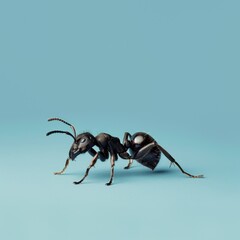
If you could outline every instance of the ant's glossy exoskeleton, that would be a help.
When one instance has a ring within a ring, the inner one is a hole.
[[[149,134],[142,132],[135,133],[134,135],[130,135],[127,131],[124,136],[123,145],[118,138],[110,135],[106,133],[101,133],[94,137],[91,133],[87,132],[77,135],[76,132],[75,127],[67,122],[59,118],[51,118],[47,121],[60,121],[70,126],[73,130],[73,134],[67,131],[54,130],[47,133],[47,137],[48,136],[55,133],[63,133],[71,136],[74,140],[69,152],[69,156],[66,161],[65,165],[62,171],[53,173],[56,174],[62,174],[66,169],[70,161],[73,160],[80,154],[88,152],[93,158],[89,166],[86,171],[84,177],[79,181],[73,183],[78,184],[82,183],[84,179],[88,176],[89,170],[94,166],[98,159],[104,161],[108,159],[110,154],[111,171],[110,180],[106,185],[111,185],[113,180],[114,172],[114,168],[115,162],[119,156],[124,159],[128,159],[129,162],[125,169],[129,169],[134,159],[141,164],[153,170],[154,170],[158,163],[160,159],[162,152],[171,162],[171,164],[176,164],[181,171],[183,173],[193,178],[202,178],[204,175],[199,175],[195,176],[188,173],[184,171],[181,167],[170,154],[155,141]],[[94,150],[94,145],[100,149],[98,151]],[[130,150],[131,155],[126,151]]]

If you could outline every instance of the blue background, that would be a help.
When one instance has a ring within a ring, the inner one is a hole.
[[[0,235],[2,239],[158,239],[239,239],[240,196],[239,185],[239,135],[240,131],[239,90],[240,39],[239,26],[239,1],[189,1],[41,1],[12,1],[0,2],[0,77],[1,81],[0,96],[1,121],[0,150]],[[163,156],[154,173],[136,163],[127,171],[122,168],[128,163],[120,158],[116,164],[114,185],[106,187],[109,176],[109,162],[98,162],[82,185],[76,186],[71,182],[81,179],[91,158],[88,154],[78,157],[76,162],[71,163],[64,176],[53,176],[52,171],[61,170],[64,165],[72,139],[63,135],[45,136],[46,132],[55,129],[69,130],[64,124],[56,122],[47,123],[48,117],[60,117],[74,124],[79,132],[90,131],[95,134],[105,131],[122,138],[125,131],[131,132],[144,131],[149,133],[176,158],[185,170],[193,174],[205,174],[205,179],[191,179],[186,177],[175,167],[169,168],[169,161]]]

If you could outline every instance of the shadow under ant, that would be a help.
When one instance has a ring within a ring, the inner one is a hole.
[[[163,169],[157,169],[153,171],[146,169],[140,169],[136,166],[134,166],[127,170],[121,169],[115,169],[115,174],[118,179],[124,178],[128,179],[132,178],[131,179],[142,177],[150,176],[154,177],[154,180],[157,177],[176,174],[174,169],[165,168]],[[94,174],[91,174],[89,175],[89,179],[94,179],[98,181],[103,181],[107,179],[109,174],[109,170],[102,169],[98,169],[96,168],[94,172]],[[75,176],[82,177],[80,176],[84,175],[84,171],[78,171],[80,172],[73,171],[75,172],[71,172],[62,174],[62,175],[69,176]]]

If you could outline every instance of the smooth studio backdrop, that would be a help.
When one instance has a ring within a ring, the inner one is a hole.
[[[1,116],[0,135],[0,233],[1,239],[13,240],[42,239],[215,239],[238,239],[240,234],[238,229],[240,213],[239,169],[240,165],[239,152],[240,117],[239,104],[239,65],[240,43],[239,22],[239,2],[219,0],[197,1],[50,1],[12,1],[0,2],[0,112]],[[122,139],[124,132],[146,131],[150,134],[175,157],[185,170],[193,174],[205,174],[205,179],[191,179],[185,176],[175,167],[169,168],[169,161],[163,156],[154,173],[135,162],[131,170],[122,169],[128,163],[120,158],[116,163],[114,185],[106,187],[110,171],[110,162],[98,162],[82,185],[76,186],[71,183],[81,178],[92,158],[87,154],[78,157],[76,162],[71,163],[65,175],[55,177],[52,173],[63,168],[72,140],[64,135],[45,136],[46,132],[54,129],[69,130],[63,123],[47,122],[48,117],[60,117],[75,125],[78,132],[89,131],[95,135],[101,132],[107,132]]]

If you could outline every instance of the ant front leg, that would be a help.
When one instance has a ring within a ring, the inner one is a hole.
[[[56,175],[61,175],[66,169],[69,164],[70,160],[70,159],[69,157],[66,161],[65,165],[62,171],[56,172],[53,173]]]
[[[97,161],[98,157],[98,153],[96,153],[94,157],[91,162],[91,163],[87,169],[83,178],[79,181],[75,181],[74,184],[78,184],[82,183],[85,178],[87,177],[90,170],[95,164]]]
[[[108,183],[105,184],[108,186],[110,186],[112,183],[114,175],[114,168],[116,157],[116,156],[117,155],[113,154],[112,153],[110,161],[111,165],[111,170],[110,179]]]

